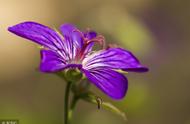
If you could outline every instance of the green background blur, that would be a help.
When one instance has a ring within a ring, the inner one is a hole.
[[[54,75],[41,73],[37,70],[40,60],[39,50],[36,44],[16,36],[7,31],[7,27],[25,21],[35,21],[58,29],[60,25],[67,22],[75,24],[81,29],[85,30],[87,27],[93,29],[102,34],[106,37],[107,42],[114,43],[131,51],[140,59],[142,63],[150,68],[150,72],[141,74],[135,73],[131,73],[127,74],[129,81],[129,89],[125,98],[121,101],[114,101],[103,94],[96,88],[92,85],[92,90],[99,95],[106,101],[110,101],[119,108],[126,112],[128,118],[128,122],[123,121],[119,116],[104,110],[97,110],[97,106],[80,101],[74,114],[73,124],[190,124],[190,38],[190,0],[80,0],[0,0],[0,119],[19,119],[21,124],[62,124],[63,120],[64,91],[65,83],[60,79]]]

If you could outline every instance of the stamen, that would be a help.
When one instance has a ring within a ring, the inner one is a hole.
[[[91,43],[92,42],[98,42],[103,48],[104,50],[105,46],[105,39],[102,35],[98,35],[98,36],[90,40],[86,41],[86,43],[87,45]]]
[[[120,47],[116,44],[108,44],[107,48],[105,49],[115,48]]]

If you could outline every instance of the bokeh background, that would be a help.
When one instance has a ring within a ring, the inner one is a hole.
[[[106,37],[107,42],[115,43],[131,51],[140,59],[142,63],[150,68],[150,72],[141,74],[135,73],[131,73],[127,74],[129,81],[129,89],[125,98],[121,101],[114,101],[103,94],[93,86],[92,90],[102,97],[106,101],[110,101],[119,108],[126,112],[128,118],[128,122],[126,122],[116,115],[110,112],[103,110],[97,110],[97,106],[80,101],[75,112],[74,117],[73,124],[166,124],[190,124],[190,66],[190,0],[79,0],[0,0],[0,119],[19,119],[21,124],[63,124],[63,116],[64,94],[65,82],[54,75],[41,73],[37,70],[40,60],[39,47],[35,44],[12,34],[7,31],[7,27],[25,21],[35,21],[58,29],[60,25],[67,22],[75,24],[81,29],[91,28],[102,34]]]

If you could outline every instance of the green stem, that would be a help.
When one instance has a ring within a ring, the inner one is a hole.
[[[68,118],[68,116],[69,112],[68,114],[69,110],[69,95],[72,83],[73,82],[68,82],[65,90],[65,98],[64,111],[64,115],[65,119],[64,117],[65,122],[64,120],[65,124],[69,124],[68,121],[69,123]]]
[[[79,97],[76,97],[74,94],[73,99],[71,103],[71,106],[69,112],[68,121],[70,124],[73,114],[73,112],[75,108],[76,104],[79,99]]]

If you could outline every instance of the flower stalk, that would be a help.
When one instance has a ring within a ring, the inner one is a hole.
[[[65,91],[65,98],[64,111],[64,123],[66,124],[70,124],[68,123],[69,121],[68,122],[69,118],[68,120],[69,115],[68,117],[69,113],[69,99],[70,91],[72,84],[73,83],[69,81],[67,84]]]
[[[70,124],[73,116],[73,112],[79,99],[79,97],[78,97],[75,95],[74,94],[71,104],[70,109],[68,115],[68,124]]]

